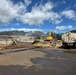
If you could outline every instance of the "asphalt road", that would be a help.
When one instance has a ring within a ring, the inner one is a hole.
[[[41,57],[37,57],[39,56],[38,54],[35,58],[31,58],[30,60],[34,65],[27,67],[24,66],[26,65],[18,65],[20,64],[13,65],[12,63],[9,65],[5,65],[6,63],[2,65],[1,63],[0,66],[0,75],[76,75],[76,54],[65,52],[64,53],[65,50],[64,49],[52,48],[38,48],[34,49],[31,51],[31,48],[30,51],[34,56],[34,52],[33,54],[32,51],[35,51],[45,53],[45,56]],[[18,56],[19,53],[21,54],[20,57],[20,59],[18,57],[17,61],[19,59],[19,61],[23,61],[21,60],[21,56],[23,55],[23,57],[26,57],[26,53],[25,55],[23,54],[22,53],[23,52],[21,51],[19,52],[16,52]],[[3,60],[0,60],[1,61],[5,60],[6,59],[4,58],[2,58],[2,56],[6,56],[9,54],[4,55],[6,54],[2,55],[1,56],[2,59]],[[11,62],[15,61],[17,60],[13,60],[17,57],[13,58],[10,59],[12,59]],[[9,56],[11,56],[12,53],[11,52]],[[23,51],[24,54],[24,52],[25,52],[27,51]],[[6,58],[7,60],[9,58]],[[4,61],[6,62],[8,61]],[[26,62],[25,60],[24,62]]]

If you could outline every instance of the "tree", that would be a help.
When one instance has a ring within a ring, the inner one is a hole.
[[[62,34],[56,34],[56,36],[57,40],[61,40],[61,38]]]
[[[72,30],[71,32],[76,33],[76,30]]]

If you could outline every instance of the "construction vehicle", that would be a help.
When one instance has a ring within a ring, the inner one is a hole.
[[[65,32],[62,36],[62,42],[63,46],[74,46],[75,48],[76,42],[76,33],[68,32],[66,34]]]
[[[56,45],[56,38],[53,32],[54,31],[50,31],[48,35],[45,39],[45,41],[49,43],[49,41],[51,45],[54,46]]]
[[[47,41],[49,41],[53,40],[53,32],[51,30],[48,35],[45,39]]]
[[[48,35],[43,39],[43,41],[40,40],[42,39],[37,39],[33,42],[34,46],[39,47],[51,47],[56,45],[56,41],[55,36],[51,30]]]

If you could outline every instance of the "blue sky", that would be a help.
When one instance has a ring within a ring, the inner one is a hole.
[[[42,31],[46,33],[50,31],[51,30],[52,30],[57,33],[63,33],[71,30],[75,30],[76,28],[76,0],[1,0],[0,3],[0,31],[5,31],[12,30],[10,31],[15,30],[22,31],[22,30],[26,32],[29,31],[35,31],[37,30]]]

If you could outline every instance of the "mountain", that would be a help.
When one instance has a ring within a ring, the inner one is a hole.
[[[43,37],[47,35],[43,33],[44,32],[38,31],[32,31],[34,32],[30,31],[28,32],[20,31],[2,31],[4,32],[0,32],[0,35],[23,35],[35,37]]]
[[[23,31],[2,31],[4,32],[0,32],[0,35],[25,35],[25,32]]]
[[[45,37],[47,35],[43,33],[44,32],[38,31],[34,31],[32,32],[33,31],[29,32],[25,35],[29,36],[38,37]]]

